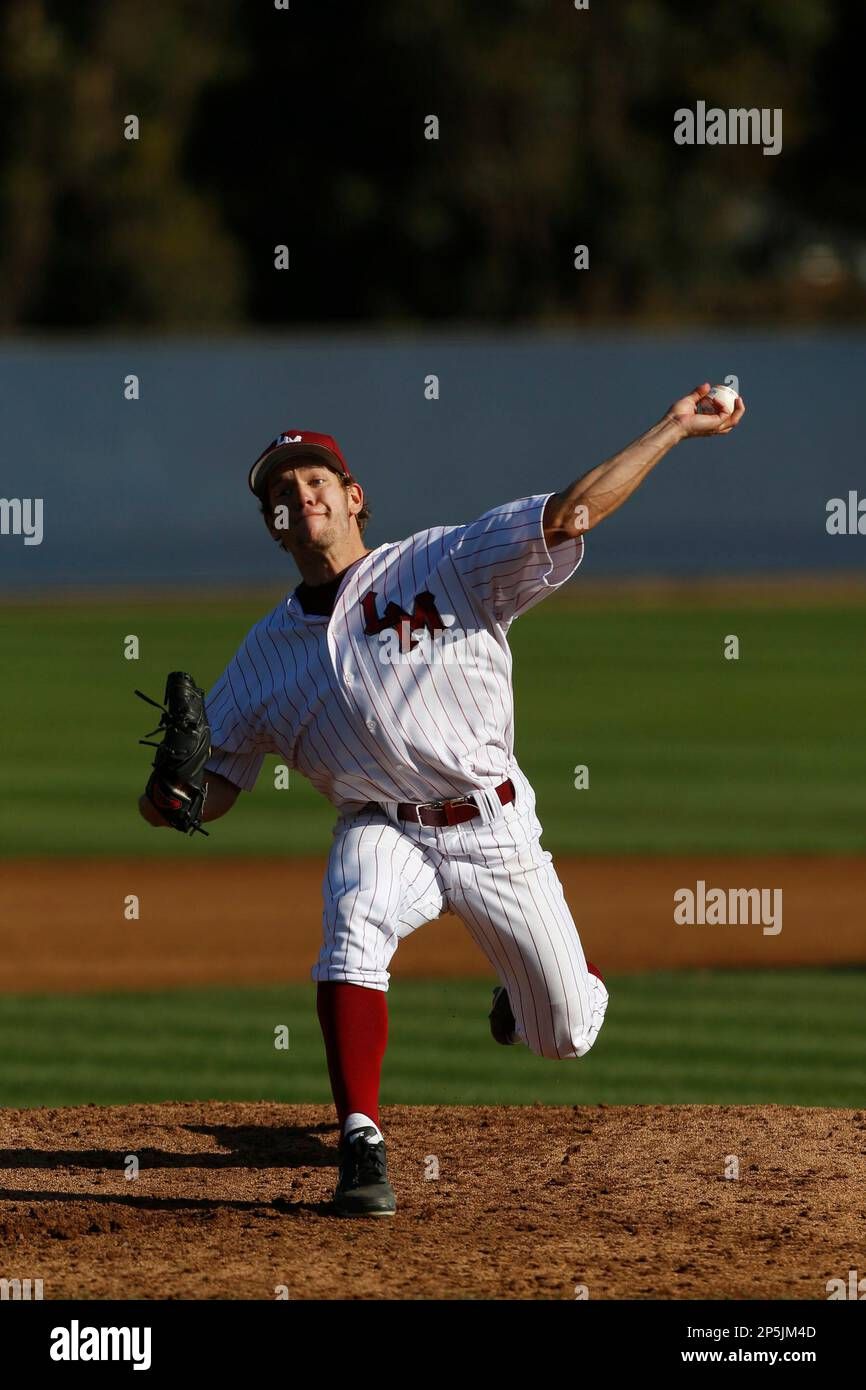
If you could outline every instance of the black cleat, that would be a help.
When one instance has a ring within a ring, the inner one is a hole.
[[[376,1130],[366,1125],[354,1130],[341,1141],[339,1152],[340,1162],[339,1177],[333,1200],[334,1211],[343,1216],[393,1216],[396,1211],[395,1195],[387,1177],[385,1143],[376,1137]]]
[[[491,1033],[495,1041],[502,1045],[513,1045],[519,1042],[516,1032],[516,1022],[510,1004],[507,991],[503,986],[497,986],[493,992],[493,1001],[491,1010],[488,1016],[490,1024]]]

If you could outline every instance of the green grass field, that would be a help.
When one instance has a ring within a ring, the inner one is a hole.
[[[488,987],[482,982],[395,982],[390,993],[391,1036],[384,1074],[383,1103],[593,1104],[598,1103],[763,1103],[863,1107],[866,1078],[863,1021],[866,1010],[866,970],[803,971],[687,972],[612,979],[608,1020],[595,1046],[585,1059],[560,1063],[534,1057],[524,1047],[498,1048],[487,1032]],[[312,984],[279,987],[144,994],[0,998],[0,1105],[20,1107],[197,1099],[330,1101]],[[274,1049],[274,1029],[280,1024],[289,1027],[289,1050]]]
[[[555,852],[857,852],[866,849],[866,608],[783,609],[581,608],[577,594],[567,601],[551,600],[514,624],[517,757],[536,787],[546,846]],[[288,790],[275,790],[270,758],[255,790],[204,840],[151,831],[137,816],[136,801],[152,756],[135,741],[151,727],[149,709],[132,695],[135,685],[160,699],[167,670],[187,668],[208,688],[249,627],[271,604],[195,601],[183,603],[127,603],[0,608],[3,667],[4,776],[0,815],[0,855],[51,855],[323,853],[329,841],[333,809],[298,777]],[[141,660],[124,660],[123,639],[132,632],[141,640]],[[740,660],[723,660],[723,639],[731,632],[740,638]],[[590,789],[574,790],[574,766],[589,765]]]

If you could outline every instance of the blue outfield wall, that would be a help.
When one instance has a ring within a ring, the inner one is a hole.
[[[0,535],[0,585],[6,594],[40,587],[142,584],[276,583],[295,576],[265,533],[245,481],[249,464],[278,430],[299,426],[334,433],[368,493],[375,514],[367,537],[373,545],[431,525],[464,521],[511,497],[557,489],[625,444],[657,419],[673,398],[701,380],[737,375],[750,412],[735,437],[682,445],[622,511],[588,540],[585,572],[596,576],[734,574],[794,570],[828,572],[866,568],[866,536],[829,536],[825,528],[827,500],[858,488],[866,497],[866,454],[862,426],[863,334],[667,336],[613,333],[575,336],[324,336],[201,340],[11,341],[0,347],[4,429],[0,497],[43,498],[43,543],[25,547],[22,536]],[[124,380],[131,373],[140,379],[140,400],[124,400]],[[425,398],[425,381],[438,377],[439,400]]]

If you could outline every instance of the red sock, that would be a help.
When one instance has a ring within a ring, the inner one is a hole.
[[[388,1022],[386,995],[384,991],[346,983],[329,981],[319,983],[317,991],[317,1011],[324,1039],[332,1092],[341,1129],[347,1117],[354,1112],[361,1112],[379,1125],[378,1100],[381,1068],[387,1042]]]

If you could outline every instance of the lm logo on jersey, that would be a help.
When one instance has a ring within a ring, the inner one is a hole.
[[[439,613],[434,596],[430,591],[423,591],[416,595],[411,615],[393,600],[387,603],[382,618],[378,615],[376,605],[377,592],[371,590],[363,598],[361,604],[365,620],[364,631],[367,636],[376,636],[392,628],[399,634],[401,652],[408,652],[417,646],[417,640],[412,635],[414,631],[425,630],[432,636],[437,632],[446,631],[446,626]]]

